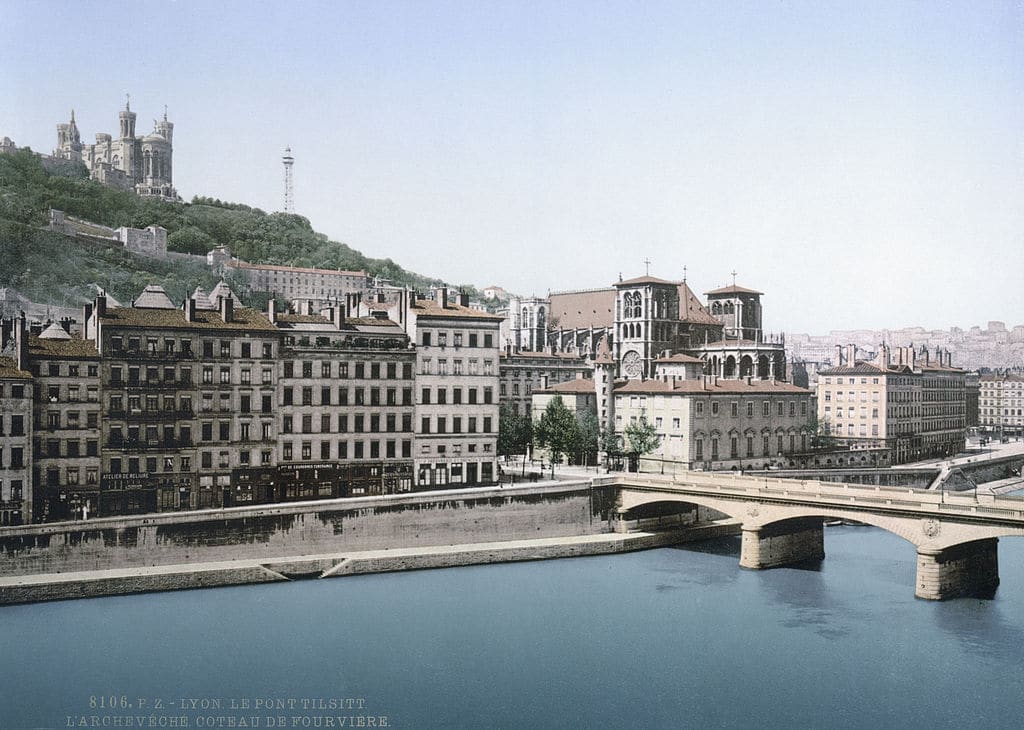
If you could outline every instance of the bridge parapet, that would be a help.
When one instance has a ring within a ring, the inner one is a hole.
[[[741,566],[758,569],[823,558],[823,519],[838,519],[864,523],[890,531],[914,545],[918,555],[917,596],[934,600],[993,590],[998,583],[997,537],[1024,534],[1024,500],[990,495],[939,492],[872,485],[852,485],[811,480],[791,480],[733,475],[687,475],[661,479],[647,475],[626,475],[619,477],[619,529],[623,529],[623,518],[646,503],[675,501],[703,506],[742,521]]]

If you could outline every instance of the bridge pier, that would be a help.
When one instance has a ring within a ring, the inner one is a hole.
[[[997,538],[990,538],[955,545],[944,549],[918,548],[916,588],[915,595],[920,598],[932,600],[943,600],[967,595],[990,596],[999,586]]]
[[[749,528],[744,524],[742,531],[740,566],[752,569],[764,569],[824,558],[824,539],[823,522],[821,518],[797,518],[773,523],[755,528]]]

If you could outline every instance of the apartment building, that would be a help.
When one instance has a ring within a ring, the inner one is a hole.
[[[37,336],[29,336],[28,343],[30,368],[35,380],[36,395],[34,408],[33,465],[33,493],[36,516],[41,520],[86,518],[100,509],[100,397],[99,354],[93,342],[70,334],[67,327],[54,322]]]
[[[33,385],[31,373],[18,364],[19,357],[0,357],[0,525],[19,525],[32,521],[32,487]]]
[[[546,389],[558,384],[582,378],[592,378],[593,369],[582,356],[569,353],[535,352],[527,351],[513,352],[507,351],[501,354],[499,361],[499,402],[501,406],[507,406],[514,414],[531,415],[531,396],[534,391]]]
[[[981,375],[979,379],[979,423],[984,429],[1001,433],[1024,433],[1024,375],[1017,373],[994,373]]]
[[[653,425],[661,440],[659,447],[649,457],[683,463],[690,469],[766,468],[787,463],[788,457],[808,450],[813,432],[812,392],[785,382],[746,379],[736,380],[705,376],[697,379],[672,379],[631,380],[616,387],[613,394],[615,430],[621,437],[630,423],[638,421],[643,416]]]
[[[282,334],[277,402],[278,432],[277,501],[391,494],[413,490],[414,365],[417,357],[400,325],[385,318],[347,318],[342,307],[327,308],[320,314],[276,314],[271,303],[270,319]]]
[[[448,289],[440,288],[432,300],[403,295],[397,302],[393,319],[402,324],[416,343],[416,398],[415,415],[416,441],[414,456],[417,490],[495,483],[498,475],[496,458],[499,417],[499,328],[502,317],[470,308],[467,295],[450,296]]]

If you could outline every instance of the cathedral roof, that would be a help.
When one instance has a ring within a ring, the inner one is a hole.
[[[687,355],[683,353],[677,353],[670,356],[658,358],[654,361],[657,363],[673,363],[696,364],[704,365],[704,361],[698,358]]]
[[[640,277],[636,277],[632,279],[617,282],[614,286],[627,286],[643,284],[651,284],[672,285],[676,282],[672,282],[647,275]]]
[[[729,286],[723,287],[706,292],[704,293],[707,295],[744,294],[764,295],[762,292],[746,288],[734,284]]]
[[[719,321],[712,316],[686,282],[682,281],[678,286],[680,311],[679,316],[680,321],[702,324],[721,325]]]

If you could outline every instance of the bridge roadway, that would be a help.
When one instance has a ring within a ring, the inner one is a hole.
[[[678,502],[717,511],[742,522],[741,566],[757,570],[824,558],[823,520],[832,519],[850,520],[880,527],[909,541],[917,548],[916,596],[936,600],[965,595],[990,595],[998,585],[998,537],[1024,535],[1024,497],[999,497],[990,493],[929,491],[904,488],[745,476],[729,473],[686,472],[673,475],[628,474],[599,478],[596,483],[616,483],[619,487],[616,531],[629,531],[629,522],[651,512],[652,506]]]

